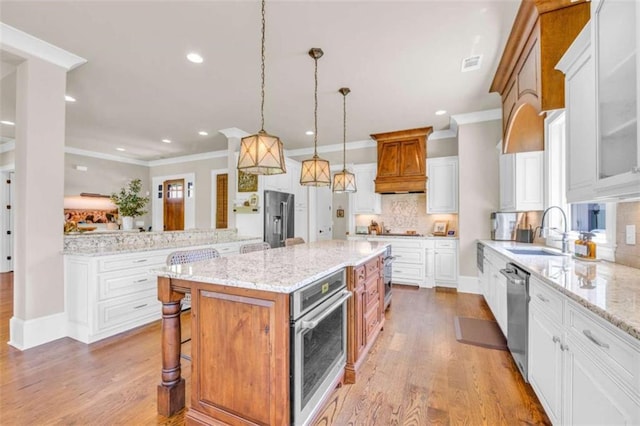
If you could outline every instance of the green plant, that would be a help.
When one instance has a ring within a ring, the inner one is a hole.
[[[113,203],[118,206],[120,214],[123,216],[128,216],[135,217],[144,215],[147,211],[143,209],[149,201],[149,197],[143,197],[140,195],[141,187],[141,179],[134,179],[129,182],[128,188],[126,187],[121,188],[120,192],[111,194],[110,198]]]

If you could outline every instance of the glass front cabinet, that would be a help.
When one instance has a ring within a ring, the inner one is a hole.
[[[593,0],[591,6],[596,65],[597,129],[598,143],[597,154],[597,178],[595,191],[597,197],[626,197],[640,194],[640,143],[638,137],[638,100],[640,96],[638,74],[640,67],[640,56],[637,51],[640,44],[638,23],[640,19],[640,3],[632,0]]]

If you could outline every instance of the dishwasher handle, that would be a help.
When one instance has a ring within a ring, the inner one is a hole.
[[[516,272],[514,270],[510,269],[502,269],[501,268],[500,273],[507,278],[508,282],[517,285],[525,286],[526,280],[518,276]]]

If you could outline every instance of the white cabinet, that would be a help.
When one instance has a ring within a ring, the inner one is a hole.
[[[544,210],[544,151],[533,151],[511,154],[504,154],[500,155],[500,207],[501,211],[521,211]]]
[[[458,213],[458,157],[454,157],[427,158],[427,174],[428,178],[427,185],[427,204],[426,208],[428,214],[447,213]]]
[[[425,241],[425,281],[426,287],[430,288],[435,287],[435,239],[429,239]]]
[[[553,424],[638,424],[640,420],[640,342],[613,326],[534,277],[530,277],[529,341],[529,380],[533,388]]]
[[[571,203],[589,201],[593,200],[595,196],[594,190],[597,173],[596,159],[597,155],[596,124],[596,95],[595,72],[593,50],[591,46],[591,24],[587,23],[584,28],[567,51],[557,66],[565,75],[566,141],[566,200]]]
[[[288,159],[285,159],[285,163],[287,170],[287,172],[283,174],[271,175],[265,175],[261,176],[264,190],[270,190],[288,193],[293,193],[293,188],[292,184],[294,179],[299,179],[300,173],[294,176],[294,171],[291,167],[292,160]]]
[[[354,214],[381,214],[381,195],[375,192],[375,186],[374,181],[377,171],[377,166],[375,162],[368,164],[355,165],[353,171],[356,177],[357,192],[350,195],[350,199],[353,199],[353,208],[352,210]]]
[[[485,299],[494,316],[504,335],[507,336],[507,280],[499,271],[506,266],[507,260],[495,252],[485,247],[485,251],[484,274],[488,276],[485,278],[486,282]]]
[[[593,50],[595,54],[595,63],[598,149],[597,154],[597,173],[596,192],[598,196],[627,196],[640,193],[640,142],[638,131],[638,102],[640,83],[638,69],[638,49],[640,45],[640,33],[638,23],[640,19],[640,6],[637,1],[596,0],[591,2],[591,9],[593,37]]]
[[[423,286],[424,284],[425,256],[423,245],[423,241],[419,240],[399,239],[385,239],[391,244],[392,250],[392,254],[395,258],[392,267],[392,279],[394,283]]]
[[[457,240],[435,240],[435,246],[433,263],[434,267],[434,276],[435,284],[439,286],[450,287],[457,287],[458,271],[458,257]]]

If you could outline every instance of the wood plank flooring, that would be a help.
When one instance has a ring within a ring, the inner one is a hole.
[[[480,296],[398,286],[394,290],[393,300],[384,329],[366,361],[356,384],[343,386],[333,393],[328,404],[317,420],[316,425],[446,425],[451,424],[488,425],[521,423],[530,424],[550,424],[529,385],[523,382],[508,352],[488,349],[457,343],[452,319],[457,315],[491,319],[491,314]],[[160,376],[160,324],[157,322],[91,345],[86,345],[67,338],[21,352],[4,343],[0,343],[0,425],[155,425],[184,425],[184,411],[168,419],[156,414],[156,389]],[[8,342],[9,320],[12,314],[12,274],[0,274],[0,342]],[[183,360],[183,374],[190,386],[190,363]],[[190,333],[186,324],[184,334]]]

